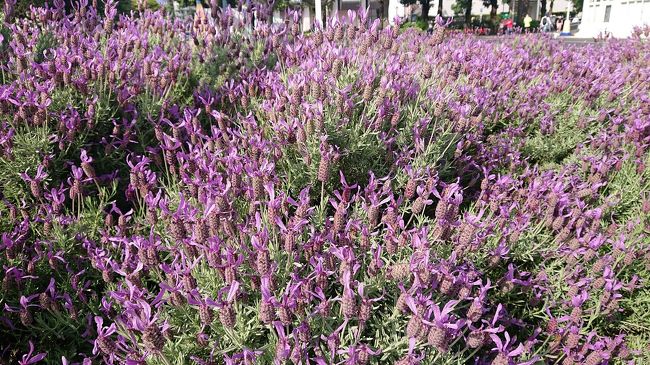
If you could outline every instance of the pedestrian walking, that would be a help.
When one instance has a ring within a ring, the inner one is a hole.
[[[523,20],[524,25],[524,29],[525,33],[528,33],[530,30],[532,19],[528,14],[527,13]]]
[[[506,32],[507,34],[511,34],[513,32],[514,22],[512,18],[510,16],[505,22]]]
[[[543,33],[546,33],[551,31],[552,30],[551,19],[548,15],[544,15],[540,21],[540,28]]]
[[[550,16],[551,23],[550,21],[550,31],[555,31],[558,19],[559,18],[552,14]]]
[[[556,25],[556,29],[557,31],[561,31],[563,26],[563,22],[564,22],[563,18],[559,17],[558,17],[555,24]]]

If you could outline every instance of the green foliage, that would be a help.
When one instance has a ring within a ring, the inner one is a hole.
[[[582,13],[584,0],[572,0],[572,4],[573,6],[571,10],[573,14],[580,12]]]
[[[80,353],[92,353],[93,344],[81,336],[87,329],[87,316],[99,314],[100,297],[91,294],[104,291],[101,278],[96,270],[91,267],[85,266],[83,261],[73,261],[65,262],[54,259],[49,262],[45,260],[38,260],[31,273],[38,278],[27,282],[29,286],[18,288],[14,286],[0,292],[0,303],[16,309],[19,305],[18,300],[23,293],[40,293],[46,290],[52,279],[55,283],[55,290],[60,293],[72,293],[70,299],[75,309],[72,316],[64,309],[62,301],[57,302],[51,308],[33,312],[33,323],[29,332],[22,329],[3,332],[2,343],[22,342],[26,338],[32,341],[37,348],[47,349],[49,355],[45,363],[58,364],[63,355],[70,360]],[[79,205],[79,220],[71,225],[61,225],[55,220],[47,231],[35,225],[30,228],[29,243],[46,254],[56,254],[60,257],[83,257],[87,252],[77,237],[81,233],[98,240],[100,229],[103,225],[103,208],[116,194],[116,185],[109,188],[103,189],[97,195],[86,197]],[[0,206],[0,229],[4,232],[10,232],[13,228],[8,222],[4,204]],[[8,258],[3,255],[2,264],[21,268],[23,257]],[[6,176],[8,167],[0,165],[0,175]],[[74,283],[68,272],[79,272]],[[9,357],[20,357],[23,353],[2,354]]]
[[[24,199],[31,200],[31,195],[29,191],[29,185],[20,177],[20,173],[26,173],[32,177],[35,173],[34,167],[39,165],[44,157],[52,153],[53,147],[49,140],[49,130],[45,127],[38,127],[40,128],[18,129],[14,138],[13,158],[8,158],[0,156],[0,191],[11,201],[20,201]]]
[[[160,6],[156,0],[146,0],[146,8],[154,11],[159,9],[161,7]],[[130,0],[130,8],[133,9],[138,9],[138,0]]]
[[[6,26],[4,22],[0,22],[0,36],[1,34],[3,39],[0,43],[0,54],[4,54],[5,51],[6,53],[7,47],[8,47],[11,40],[12,33],[10,29]],[[1,11],[0,14],[2,14]]]
[[[191,68],[190,83],[187,88],[188,95],[191,95],[195,87],[202,85],[208,85],[213,88],[217,88],[223,85],[225,82],[238,76],[238,72],[243,68],[274,68],[278,56],[272,53],[264,58],[264,42],[259,40],[255,40],[250,51],[238,48],[243,37],[243,34],[232,34],[232,49],[227,49],[217,45],[213,46],[209,53],[209,59],[204,61],[194,60]],[[239,59],[232,56],[234,55],[239,56]]]
[[[406,22],[401,25],[402,30],[403,29],[416,28],[424,31],[428,29],[428,23],[425,21],[421,19],[413,22]]]
[[[527,127],[527,139],[523,151],[526,155],[530,156],[531,162],[550,164],[556,164],[560,163],[574,151],[578,144],[582,142],[589,133],[597,128],[593,127],[589,128],[580,128],[577,123],[581,116],[581,101],[573,102],[569,94],[564,93],[553,95],[547,102],[551,111],[553,111],[553,115],[549,116],[542,116],[536,120],[536,122]],[[541,123],[549,123],[543,127]]]
[[[625,159],[621,165],[621,169],[613,173],[605,188],[601,191],[602,203],[614,203],[606,212],[614,222],[621,224],[632,221],[636,218],[642,216],[640,197],[650,191],[650,173],[646,170],[640,174],[637,170],[639,163],[633,159]],[[647,155],[644,162],[647,166],[650,162],[650,154]]]
[[[471,11],[472,1],[470,0],[458,0],[453,3],[452,8],[452,9],[457,16],[458,17],[464,17],[465,12],[466,14],[467,7],[470,7],[470,11]]]
[[[341,155],[339,163],[333,171],[340,169],[346,177],[346,179],[364,184],[367,182],[370,170],[374,172],[379,176],[385,176],[388,172],[389,166],[387,163],[387,152],[380,140],[377,132],[373,132],[369,131],[360,124],[356,124],[351,128],[347,128],[333,129],[328,133],[331,138],[331,143],[341,147]],[[338,176],[334,176],[334,180],[338,180]]]
[[[50,32],[46,32],[40,35],[37,41],[36,46],[34,58],[34,62],[40,63],[44,61],[45,57],[45,53],[50,49],[55,48],[58,44],[56,37]]]
[[[289,0],[279,0],[274,2],[274,10],[278,10],[282,11],[287,9],[290,8],[291,4],[291,1]]]

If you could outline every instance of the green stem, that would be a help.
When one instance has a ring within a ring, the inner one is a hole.
[[[244,348],[243,347],[241,343],[241,342],[232,329],[228,328],[224,328],[225,331],[228,338],[240,349]]]
[[[418,92],[418,96],[416,98],[415,104],[413,104],[413,107],[411,111],[410,120],[413,120],[413,116],[414,118],[416,108],[420,105],[420,101],[422,94],[423,90],[425,90],[429,87],[428,82],[425,81],[424,83]]]
[[[160,352],[157,354],[158,356],[165,365],[171,365],[171,364],[167,358],[161,353],[163,352]]]
[[[595,311],[593,312],[592,313],[587,324],[587,328],[591,328],[591,325],[593,321],[597,318],[598,318],[599,314],[600,314],[601,302],[600,298],[599,298],[595,307]]]
[[[471,360],[474,355],[479,351],[481,347],[479,347],[475,349],[461,362],[464,363],[470,363]]]
[[[323,181],[321,181],[321,186],[320,201],[321,215],[324,216],[325,216],[325,209],[326,205],[325,194],[325,182]]]
[[[547,336],[545,340],[541,346],[539,346],[533,355],[533,357],[538,354],[541,350],[541,349],[545,348],[550,338],[550,336]]]
[[[450,138],[449,142],[443,151],[436,159],[434,163],[434,165],[437,165],[440,160],[447,152],[453,143],[454,139],[454,138]],[[456,134],[454,132],[454,137],[455,137]]]

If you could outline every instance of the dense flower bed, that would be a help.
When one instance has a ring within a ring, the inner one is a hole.
[[[308,35],[299,33],[298,18],[274,29],[258,19],[253,28],[228,12],[214,11],[214,22],[198,15],[191,25],[148,10],[117,18],[115,3],[108,1],[101,15],[84,3],[69,15],[58,0],[53,7],[32,9],[29,19],[4,18],[0,35],[0,230],[1,234],[0,363],[67,362],[177,364],[341,364],[555,364],[648,363],[650,332],[650,238],[650,43],[636,38],[574,48],[534,34],[490,44],[464,34],[447,34],[440,23],[432,35],[393,27],[383,28],[356,12]]]

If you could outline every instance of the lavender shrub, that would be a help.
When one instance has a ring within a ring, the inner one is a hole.
[[[27,18],[11,18],[13,2],[6,2],[0,26],[0,230],[1,234],[0,363],[258,364],[600,364],[650,361],[649,342],[650,216],[650,45],[639,28],[635,37],[576,48],[536,35],[523,35],[494,44],[450,31],[438,20],[433,36],[367,20],[365,12],[353,12],[307,34],[301,33],[297,13],[280,26],[212,6],[210,18],[200,11],[190,23],[139,6],[139,11],[117,17],[117,2],[108,0],[100,12],[82,0],[68,13],[62,0],[31,10]],[[268,14],[267,4],[258,4],[260,14]]]

